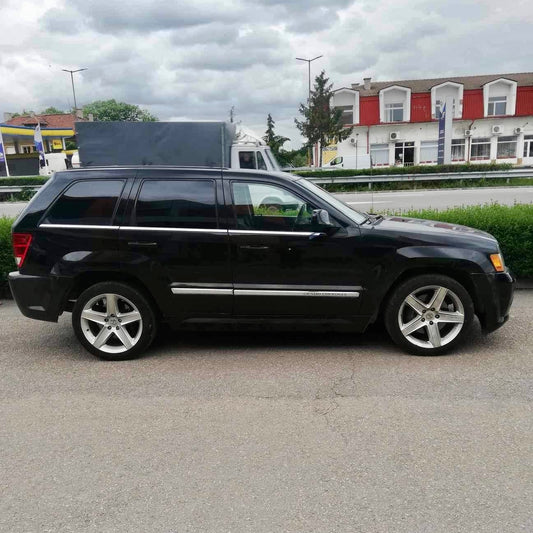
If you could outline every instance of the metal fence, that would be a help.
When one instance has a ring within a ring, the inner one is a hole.
[[[506,179],[522,177],[533,177],[533,168],[519,168],[510,170],[498,171],[464,172],[420,174],[356,175],[358,176],[328,177],[324,176],[316,177],[305,177],[310,181],[317,184],[367,184],[371,187],[371,183],[390,182],[418,182],[427,181],[450,180],[489,179],[496,179],[494,178]],[[16,193],[29,189],[38,190],[43,185],[22,185],[20,186],[0,186],[0,194]]]
[[[411,182],[426,181],[449,180],[488,179],[502,178],[507,179],[521,177],[533,177],[533,168],[521,168],[502,171],[460,172],[446,173],[417,174],[359,175],[355,176],[331,177],[322,176],[318,177],[305,177],[310,181],[317,184],[349,184],[368,183],[370,187],[372,183],[387,182]]]

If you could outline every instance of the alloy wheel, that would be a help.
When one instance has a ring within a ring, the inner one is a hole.
[[[455,339],[462,330],[465,320],[465,314],[464,307],[459,297],[450,289],[442,286],[432,285],[419,288],[409,294],[404,300],[398,311],[398,322],[401,333],[412,344],[426,349],[438,348],[446,345]]]
[[[92,298],[85,304],[81,313],[80,320],[81,329],[88,342],[95,348],[106,353],[115,354],[123,353],[134,347],[141,337],[143,329],[143,322],[141,314],[136,306],[128,299],[118,294],[109,293],[99,295]]]

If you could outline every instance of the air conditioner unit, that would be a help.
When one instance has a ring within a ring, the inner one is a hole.
[[[492,132],[492,134],[499,134],[503,133],[503,126],[501,125],[493,125],[491,130]]]
[[[524,132],[524,128],[522,127],[517,127],[514,129],[514,133],[518,135],[519,134],[520,134]]]
[[[350,144],[355,146],[357,141],[356,140],[354,137],[351,137],[350,140]]]
[[[390,132],[389,137],[390,141],[395,141],[399,139],[400,137],[400,136],[399,132]]]
[[[473,133],[472,130],[468,129],[467,128],[464,132],[465,137],[472,137]]]

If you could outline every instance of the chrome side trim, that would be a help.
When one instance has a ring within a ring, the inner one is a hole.
[[[173,294],[188,295],[233,295],[233,289],[227,289],[207,288],[177,287],[172,287],[171,290]]]
[[[302,297],[323,297],[346,298],[358,298],[361,294],[356,291],[338,291],[316,290],[271,290],[265,289],[261,290],[235,289],[234,292],[235,296],[282,296],[295,297],[293,296]]]
[[[314,232],[307,232],[273,231],[249,230],[229,230],[230,235],[273,235],[296,236],[310,236],[314,234]]]
[[[71,229],[93,229],[114,230],[118,230],[119,226],[92,225],[65,224],[58,224],[44,223],[39,225],[40,228],[48,228]]]
[[[206,233],[227,234],[229,230],[225,229],[216,229],[194,228],[184,228],[162,227],[148,227],[126,226],[120,226],[120,230],[139,231],[171,232],[190,233]]]

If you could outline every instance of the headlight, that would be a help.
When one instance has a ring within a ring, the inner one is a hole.
[[[490,255],[490,259],[494,267],[497,272],[503,272],[505,269],[503,257],[500,252],[499,254],[492,254]]]

